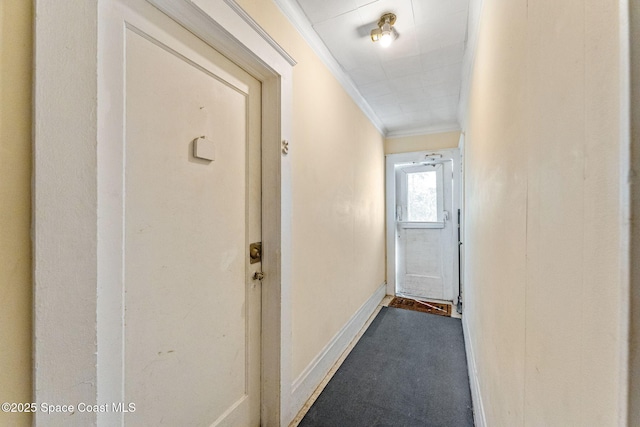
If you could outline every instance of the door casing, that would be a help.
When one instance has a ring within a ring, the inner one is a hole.
[[[35,401],[64,404],[74,402],[122,402],[122,366],[113,355],[122,350],[122,312],[108,310],[121,295],[112,284],[122,282],[122,237],[123,225],[121,205],[122,181],[122,144],[104,141],[122,141],[122,101],[121,45],[122,29],[133,16],[119,16],[118,0],[103,0],[83,3],[81,8],[68,3],[35,0],[34,154],[34,395]],[[281,150],[282,141],[291,139],[292,68],[296,62],[273,40],[232,0],[208,0],[206,11],[190,0],[146,0],[261,81],[263,89],[263,268],[265,272],[262,301],[262,424],[267,425],[287,425],[291,391],[291,307],[280,302],[290,300],[291,284],[291,201],[290,155]],[[63,423],[72,415],[75,423],[111,425],[110,413],[35,414],[35,423]]]

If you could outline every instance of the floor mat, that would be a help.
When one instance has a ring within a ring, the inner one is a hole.
[[[408,298],[396,297],[389,303],[389,307],[399,308],[433,314],[444,316],[451,317],[452,306],[450,304],[433,302],[428,302],[420,301]]]

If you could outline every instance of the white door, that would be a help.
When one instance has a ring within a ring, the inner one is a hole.
[[[408,296],[442,300],[453,300],[454,263],[454,230],[457,225],[452,220],[452,161],[437,160],[423,163],[396,166],[395,176],[396,190],[396,258],[397,262],[396,279],[396,293]]]
[[[261,241],[261,179],[260,124],[261,86],[259,82],[197,38],[147,4],[138,2],[139,8],[150,13],[147,23],[138,28],[131,25],[125,29],[126,63],[126,104],[124,280],[124,372],[124,394],[126,402],[135,402],[135,411],[124,415],[126,425],[155,426],[260,426],[260,369],[261,295],[260,282],[252,276],[261,269],[261,263],[250,263],[249,244]],[[194,139],[201,137],[207,141],[200,141],[201,158],[194,156]]]

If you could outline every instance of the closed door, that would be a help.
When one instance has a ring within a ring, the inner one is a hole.
[[[126,100],[124,298],[124,394],[126,402],[135,402],[135,411],[125,414],[126,425],[155,426],[260,426],[260,369],[261,295],[260,282],[252,277],[262,268],[260,262],[250,263],[249,244],[261,241],[261,179],[260,124],[261,86],[259,82],[197,38],[150,6],[138,1],[141,10],[149,10],[149,22],[142,28],[126,27]]]
[[[396,280],[396,292],[403,295],[442,300],[453,300],[453,270],[454,266],[453,251],[453,225],[451,220],[452,184],[451,162],[443,161],[423,164],[400,165],[396,169],[396,257],[397,261]]]

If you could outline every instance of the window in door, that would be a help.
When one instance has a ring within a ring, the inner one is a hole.
[[[437,196],[437,186],[436,171],[430,171],[411,173],[407,175],[407,217],[408,221],[430,222],[436,222],[438,217],[437,213],[438,209]]]
[[[402,212],[401,217],[401,221],[412,222],[443,222],[442,164],[436,164],[432,165],[423,165],[406,167],[401,170],[403,176],[401,180],[400,203]]]

